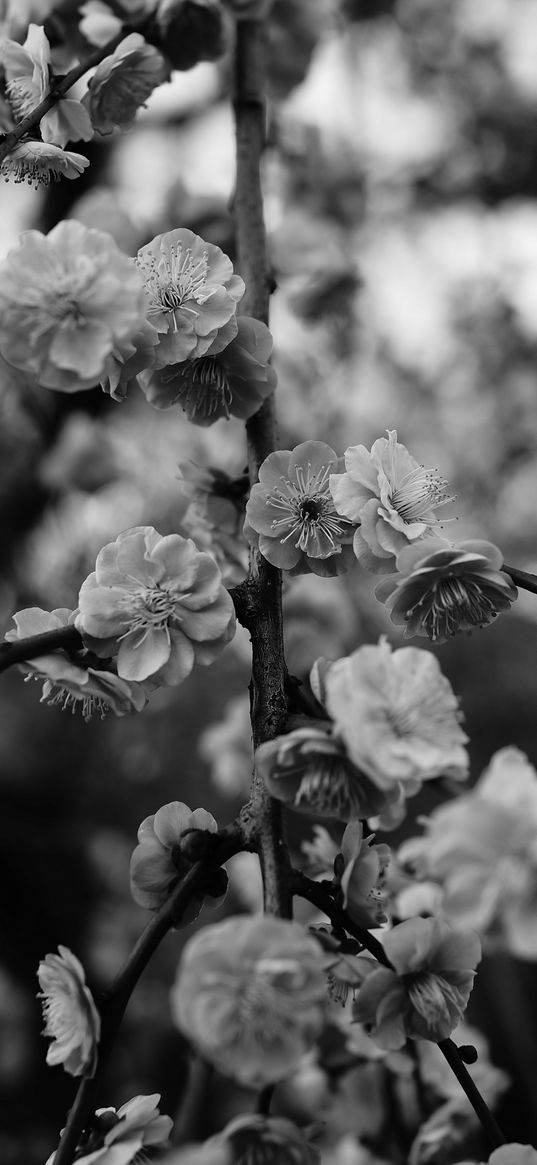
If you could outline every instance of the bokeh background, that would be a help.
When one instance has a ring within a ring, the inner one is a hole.
[[[537,570],[537,0],[275,0],[270,33],[268,147],[264,164],[267,223],[275,285],[271,310],[282,448],[312,437],[329,441],[338,452],[396,429],[415,457],[448,477],[457,499],[446,511],[448,536],[490,538],[511,565]],[[109,984],[148,918],[129,896],[128,867],[140,820],[171,799],[211,809],[221,824],[232,819],[243,799],[251,765],[247,708],[249,638],[242,630],[213,668],[197,670],[180,688],[160,691],[139,717],[90,722],[39,703],[40,688],[14,670],[0,679],[0,1160],[3,1165],[41,1165],[51,1150],[74,1092],[72,1079],[46,1068],[35,974],[39,959],[62,942],[82,959],[97,993]],[[100,547],[132,524],[153,524],[161,533],[189,530],[176,465],[189,458],[239,475],[245,464],[244,429],[234,419],[204,430],[190,426],[180,411],[154,412],[141,393],[117,404],[97,390],[69,396],[33,387],[6,365],[0,366],[0,625],[6,631],[14,611],[26,606],[71,607]],[[81,179],[44,190],[1,184],[0,253],[5,254],[28,226],[46,230],[68,216],[109,232],[129,255],[159,232],[185,225],[233,254],[234,139],[229,96],[229,60],[180,73],[153,95],[130,133],[88,147],[91,166]],[[537,597],[522,593],[512,612],[488,629],[439,648],[442,666],[462,700],[476,778],[495,750],[514,742],[537,764]],[[490,1040],[493,1058],[514,1081],[499,1109],[511,1139],[537,1141],[535,1094],[537,1067],[536,967],[497,951],[486,959],[470,1013]],[[168,994],[185,934],[171,934],[138,985],[108,1074],[101,1103],[120,1104],[136,1093],[162,1091],[164,1112],[177,1112],[186,1081],[187,1049],[170,1022]],[[289,581],[285,596],[289,669],[302,678],[318,655],[334,658],[387,632],[399,642],[373,595],[374,578],[356,570],[339,581],[305,577]],[[194,1081],[188,1138],[216,1131],[230,1114],[253,1105],[253,1097],[204,1074]],[[259,890],[257,871],[249,859],[231,870],[228,899],[215,917],[257,906]],[[334,1140],[351,1126],[363,1133],[364,1082],[348,1087],[334,1122]],[[309,830],[290,814],[289,834],[295,854]],[[308,1115],[307,1100],[280,1100],[282,1110]]]

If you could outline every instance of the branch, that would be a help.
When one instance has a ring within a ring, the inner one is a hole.
[[[70,625],[12,642],[5,642],[0,645],[0,673],[12,666],[47,654],[55,650],[62,648],[69,653],[80,651],[83,647],[83,640],[74,625]]]
[[[235,212],[238,265],[247,285],[241,311],[267,323],[270,289],[260,172],[261,159],[265,142],[265,112],[263,94],[264,60],[264,27],[261,21],[237,21],[235,59],[235,111],[237,162]],[[287,718],[281,596],[281,572],[268,563],[259,552],[252,550],[248,581],[241,595],[241,619],[250,631],[252,644],[251,716],[254,747],[282,732]],[[281,805],[269,796],[261,780],[254,774],[251,791],[250,841],[257,844],[262,868],[266,911],[279,917],[291,917],[290,862],[283,838]],[[250,486],[257,482],[259,466],[276,447],[276,432],[274,402],[272,396],[246,424]]]
[[[242,835],[238,825],[229,825],[214,835],[214,848],[208,860],[194,863],[159,911],[149,922],[113,983],[102,1008],[102,1024],[97,1066],[94,1076],[81,1082],[54,1157],[54,1165],[72,1165],[77,1145],[95,1109],[95,1099],[103,1070],[108,1060],[131,995],[143,971],[167,932],[180,921],[189,902],[201,889],[208,874],[242,848]]]
[[[314,882],[301,872],[293,870],[292,875],[293,892],[313,903],[319,909],[329,917],[335,926],[342,929],[355,938],[386,968],[395,970],[380,942],[368,931],[356,926],[345,910],[337,905],[333,898],[329,888],[321,883]],[[454,1042],[450,1039],[438,1041],[438,1046],[445,1057],[474,1110],[486,1133],[492,1146],[496,1148],[506,1143],[506,1139],[466,1067]]]
[[[537,576],[527,572],[511,567],[504,563],[502,567],[503,571],[510,576],[515,585],[532,593],[537,594]]]

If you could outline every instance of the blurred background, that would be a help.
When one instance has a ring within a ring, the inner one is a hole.
[[[511,565],[537,571],[537,0],[275,0],[268,41],[269,143],[264,163],[267,223],[275,284],[271,311],[282,449],[309,438],[325,439],[341,454],[349,444],[369,444],[393,427],[415,457],[448,478],[457,500],[445,511],[459,518],[447,535],[492,539]],[[245,796],[251,764],[247,703],[250,640],[243,630],[213,667],[197,669],[180,688],[159,691],[142,715],[88,723],[39,702],[40,688],[14,669],[0,678],[0,1160],[3,1165],[43,1165],[74,1095],[73,1079],[45,1068],[36,978],[37,962],[61,942],[79,955],[97,992],[111,982],[148,918],[129,895],[128,867],[140,820],[173,798],[211,809],[221,825],[232,819]],[[0,368],[1,631],[9,629],[13,612],[26,606],[75,607],[79,588],[102,545],[135,523],[197,535],[178,477],[178,463],[189,459],[239,475],[246,464],[243,428],[235,419],[204,430],[190,426],[180,411],[154,412],[140,393],[118,404],[97,390],[69,396],[33,387],[4,363]],[[159,232],[185,225],[233,255],[234,138],[229,97],[229,60],[174,74],[152,97],[130,133],[89,145],[90,167],[80,179],[43,190],[1,184],[0,256],[28,226],[46,231],[65,216],[108,231],[129,255]],[[439,648],[441,664],[461,699],[476,779],[495,750],[513,742],[537,764],[537,598],[522,592],[512,612],[492,627]],[[537,1143],[534,1085],[537,1072],[537,968],[498,951],[487,956],[470,1014],[490,1040],[493,1059],[513,1080],[499,1108],[510,1139]],[[162,1110],[174,1114],[185,1088],[187,1052],[169,1017],[168,996],[185,933],[170,934],[140,982],[108,1073],[102,1103],[118,1105],[139,1092],[162,1092]],[[373,595],[374,578],[356,570],[338,580],[301,577],[285,585],[287,653],[290,670],[303,678],[319,654],[333,659],[385,633],[400,642]],[[375,1151],[370,1076],[353,1084],[325,1049],[332,1073],[331,1136],[335,1145],[352,1127],[366,1147],[334,1150],[325,1160],[350,1165]],[[220,1078],[216,1085],[199,1076],[186,1138],[210,1133],[254,1100]],[[256,866],[248,859],[232,870],[225,906],[197,923],[258,906]],[[315,1076],[280,1101],[282,1110],[308,1120],[320,1084]],[[296,856],[310,826],[289,814],[289,837]],[[240,548],[226,563],[230,581],[240,579],[245,555]],[[204,1091],[211,1087],[210,1127],[200,1125]]]

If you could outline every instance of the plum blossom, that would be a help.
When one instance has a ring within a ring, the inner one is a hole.
[[[131,33],[117,46],[114,52],[100,63],[90,79],[83,103],[89,114],[94,130],[103,135],[110,134],[117,128],[124,130],[131,126],[137,112],[157,86],[169,79],[169,68],[160,52],[153,46],[148,44],[140,33]]]
[[[225,348],[220,351],[220,339],[217,335],[215,353],[209,348],[206,354],[196,359],[189,359],[148,374],[141,379],[141,386],[148,400],[154,407],[165,409],[179,403],[190,421],[201,426],[208,426],[223,417],[237,416],[244,421],[253,415],[275,388],[277,380],[276,373],[269,363],[273,342],[269,329],[261,322],[243,315],[237,320],[238,333]]]
[[[29,25],[26,39],[23,46],[5,37],[0,37],[0,60],[6,76],[6,93],[15,119],[18,123],[37,106],[50,91],[50,46],[43,28],[33,23]],[[93,137],[93,128],[87,112],[80,101],[65,97],[60,99],[40,120],[39,125],[43,142],[63,147],[70,141],[89,140]]]
[[[515,1142],[507,1143],[494,1150],[483,1165],[537,1165],[537,1149],[530,1145]],[[477,1163],[471,1162],[461,1162],[460,1165],[477,1165]]]
[[[510,746],[496,753],[475,787],[468,793],[440,806],[424,821],[425,831],[423,837],[407,840],[398,852],[400,860],[413,866],[418,876],[442,890],[441,909],[444,916],[453,923],[471,927],[486,936],[492,944],[508,950],[517,957],[535,959],[537,952],[537,921],[535,915],[535,902],[537,891],[537,773],[524,754]]]
[[[46,1061],[49,1066],[63,1065],[65,1071],[74,1076],[93,1076],[97,1063],[97,1049],[100,1037],[100,1018],[91,993],[86,985],[84,969],[79,961],[68,948],[60,945],[58,949],[59,954],[49,954],[39,963],[38,978],[41,991],[39,996],[43,1001],[43,1013],[45,1021],[44,1035],[52,1040],[47,1052]]]
[[[157,812],[144,819],[138,830],[138,845],[132,853],[130,868],[130,882],[132,896],[139,905],[155,911],[163,905],[176,885],[184,876],[192,864],[181,850],[181,840],[187,831],[202,829],[214,834],[218,827],[213,815],[202,808],[191,811],[187,805],[177,800],[161,807]],[[195,912],[188,911],[188,922],[199,913],[201,899],[195,902]]]
[[[222,584],[220,572],[212,556],[198,551],[193,541],[176,534],[162,536],[151,526],[127,529],[98,553],[95,571],[82,583],[76,625],[86,644],[100,656],[116,658],[118,675],[127,680],[151,680],[153,684],[172,685],[182,682],[190,673],[195,662],[211,663],[234,635],[235,617],[232,599]]]
[[[397,557],[397,574],[379,583],[375,590],[376,597],[385,604],[393,623],[405,628],[404,634],[406,638],[416,635],[428,636],[433,642],[441,643],[461,631],[469,632],[476,628],[488,625],[517,598],[517,589],[508,574],[502,571],[502,554],[494,544],[480,540],[467,540],[453,545],[444,539],[430,539],[423,543],[407,547]]]
[[[237,916],[205,928],[194,935],[185,946],[172,995],[172,1013],[180,1030],[197,1045],[201,1053],[226,1074],[253,1088],[280,1080],[295,1067],[305,1052],[310,1049],[323,1026],[327,1000],[324,955],[315,939],[306,935],[298,924],[270,916]]]
[[[160,334],[156,367],[160,368],[206,355],[210,347],[213,354],[225,347],[237,333],[236,307],[244,292],[244,283],[240,276],[234,274],[231,261],[220,249],[187,229],[179,228],[156,237],[138,251],[136,262],[144,282],[149,301],[148,318]]]
[[[146,320],[138,330],[134,332],[125,340],[120,342],[112,351],[108,357],[100,381],[102,389],[118,402],[122,401],[134,386],[140,387],[140,374],[155,363],[155,346],[158,342],[158,331]]]
[[[232,1158],[234,1165],[270,1165],[276,1162],[280,1165],[320,1165],[321,1157],[319,1150],[309,1142],[303,1132],[289,1119],[279,1116],[267,1116],[251,1113],[246,1115],[236,1117],[214,1138],[208,1143],[230,1145],[232,1150]]]
[[[376,928],[388,921],[386,912],[387,898],[385,891],[386,872],[391,859],[391,851],[387,844],[373,844],[373,835],[364,839],[362,822],[351,822],[345,829],[341,844],[341,856],[340,869],[336,866],[343,898],[343,905],[349,915],[357,925],[363,928]]]
[[[35,230],[26,231],[0,264],[0,353],[8,363],[34,376],[41,386],[67,392],[77,392],[94,386],[105,373],[108,359],[118,344],[126,340],[144,324],[147,306],[141,279],[133,261],[121,253],[109,235],[86,227],[74,220],[59,222],[46,236]]]
[[[18,143],[0,163],[0,178],[17,183],[25,182],[36,189],[41,185],[45,186],[64,177],[72,180],[78,178],[89,165],[88,159],[77,153],[64,150],[57,146],[38,141],[28,140]]]
[[[28,673],[27,678],[32,677],[43,684],[41,701],[75,712],[79,709],[87,722],[96,711],[103,718],[110,710],[118,717],[134,711],[141,711],[147,702],[147,693],[142,685],[122,679],[113,671],[89,666],[86,662],[86,652],[80,652],[75,661],[65,651],[58,649],[23,663],[20,668]],[[48,612],[37,608],[28,608],[16,613],[13,617],[16,627],[7,632],[5,638],[8,642],[16,642],[32,636],[72,625],[77,615],[65,607]]]
[[[353,559],[351,542],[353,531],[352,523],[337,515],[329,488],[329,482],[333,469],[337,468],[339,459],[331,446],[319,441],[305,441],[291,450],[279,450],[269,455],[260,467],[259,480],[252,488],[246,509],[245,534],[252,544],[257,546],[264,557],[276,567],[296,573],[312,572],[321,575],[335,575],[349,569]]]
[[[442,920],[416,918],[399,924],[386,934],[383,945],[393,970],[368,961],[370,969],[360,990],[353,1010],[354,1018],[365,1025],[377,1044],[385,1050],[402,1048],[407,1038],[439,1041],[447,1038],[458,1024],[467,1005],[481,951],[478,937],[470,931],[454,929]]]
[[[163,1149],[169,1147],[169,1138],[173,1124],[171,1117],[161,1115],[159,1111],[160,1093],[146,1096],[136,1096],[118,1108],[105,1108],[97,1110],[76,1150],[76,1165],[127,1165],[144,1159],[144,1149],[156,1147]],[[56,1155],[54,1152],[45,1165],[54,1165]]]
[[[362,445],[349,447],[345,453],[345,472],[330,475],[330,487],[336,511],[350,520],[357,528],[354,534],[354,551],[361,564],[367,569],[376,573],[390,573],[396,570],[396,554],[410,544],[442,529],[435,509],[453,500],[448,491],[448,482],[435,470],[427,470],[415,460],[404,445],[397,442],[397,431],[388,431],[388,438],[380,438],[374,442],[370,452]]]

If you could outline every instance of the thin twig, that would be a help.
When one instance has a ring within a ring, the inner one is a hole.
[[[510,566],[504,563],[502,567],[503,571],[509,575],[517,587],[524,589],[532,593],[537,594],[537,576]]]
[[[461,1058],[458,1048],[450,1038],[438,1042],[438,1046],[459,1082],[483,1127],[492,1146],[497,1148],[506,1143],[506,1139]]]
[[[83,649],[83,643],[80,634],[73,625],[70,625],[19,640],[2,643],[0,647],[0,673],[16,664],[40,657],[58,649],[64,649],[69,655]]]

